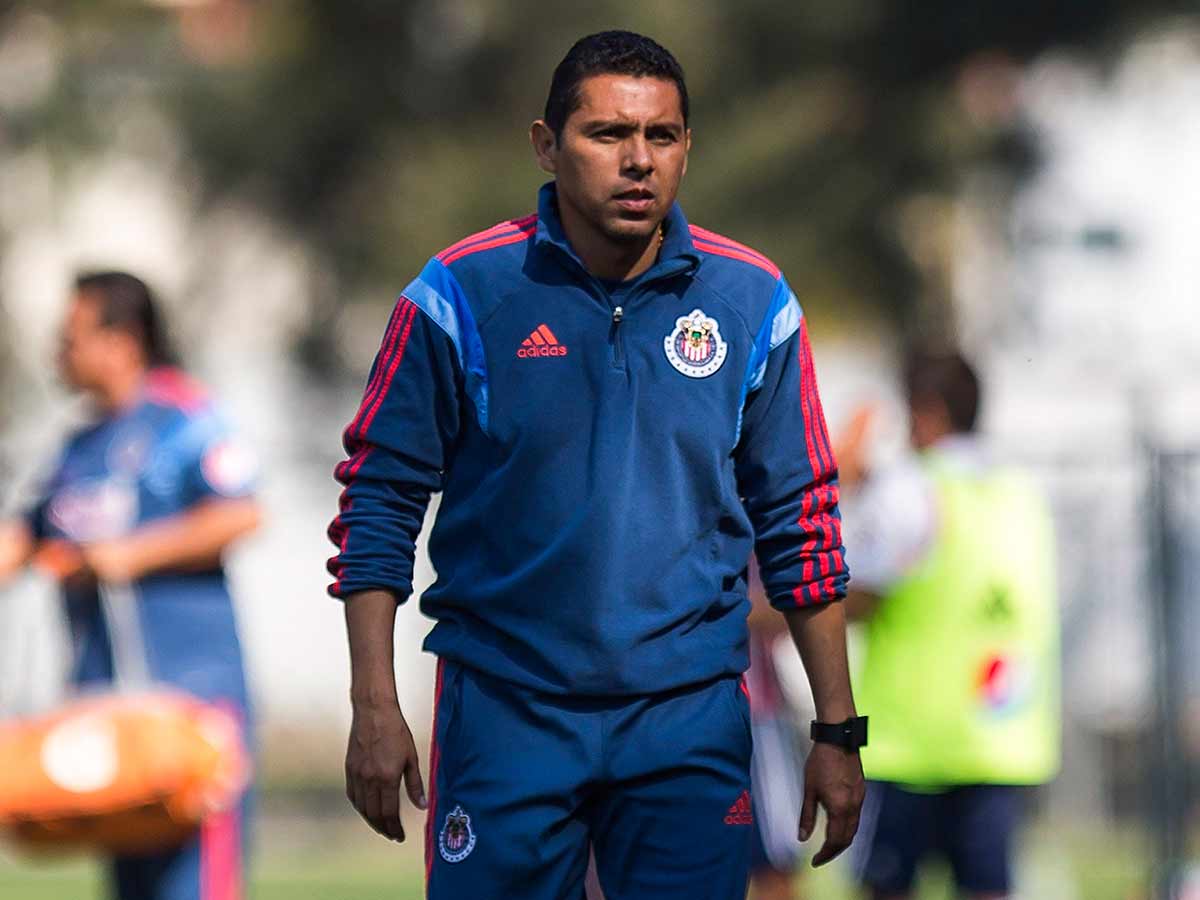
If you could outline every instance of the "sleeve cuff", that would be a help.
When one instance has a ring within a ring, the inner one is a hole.
[[[815,607],[842,600],[846,596],[848,579],[844,576],[833,576],[824,579],[799,585],[791,590],[778,591],[770,596],[771,606],[779,610],[791,610]]]

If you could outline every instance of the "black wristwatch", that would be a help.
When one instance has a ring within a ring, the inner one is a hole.
[[[855,751],[867,745],[868,735],[868,716],[851,717],[840,723],[823,723],[815,721],[811,723],[810,736],[813,741],[834,744],[850,751]]]

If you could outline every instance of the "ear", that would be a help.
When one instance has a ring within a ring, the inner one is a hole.
[[[556,174],[557,139],[553,131],[543,119],[538,119],[533,122],[530,128],[530,140],[540,169],[548,174]]]
[[[685,132],[685,153],[681,175],[681,176],[686,175],[689,156],[692,144],[692,130],[688,127]]]
[[[113,330],[111,336],[118,353],[131,365],[144,368],[147,364],[146,353],[140,341],[133,335],[123,331]]]

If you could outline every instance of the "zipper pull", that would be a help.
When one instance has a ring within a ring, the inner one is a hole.
[[[613,325],[619,325],[623,318],[624,312],[622,306],[616,306],[613,310],[612,319]]]

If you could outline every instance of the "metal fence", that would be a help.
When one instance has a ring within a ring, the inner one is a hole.
[[[1200,576],[1200,451],[1168,450],[1146,442],[1123,456],[1031,460],[1027,464],[1045,486],[1057,525],[1063,644],[1063,767],[1061,775],[1041,793],[1041,812],[1052,820],[1139,824],[1152,836],[1155,898],[1179,898],[1186,866],[1188,821],[1197,808],[1196,780],[1200,757],[1200,607],[1196,602]]]
[[[1197,806],[1197,769],[1200,764],[1200,661],[1197,657],[1200,641],[1200,611],[1195,603],[1200,574],[1200,451],[1150,451],[1150,574],[1148,580],[1154,598],[1155,722],[1149,743],[1153,769],[1150,781],[1150,815],[1158,851],[1156,874],[1156,896],[1172,899],[1181,895],[1186,864],[1188,822]]]

